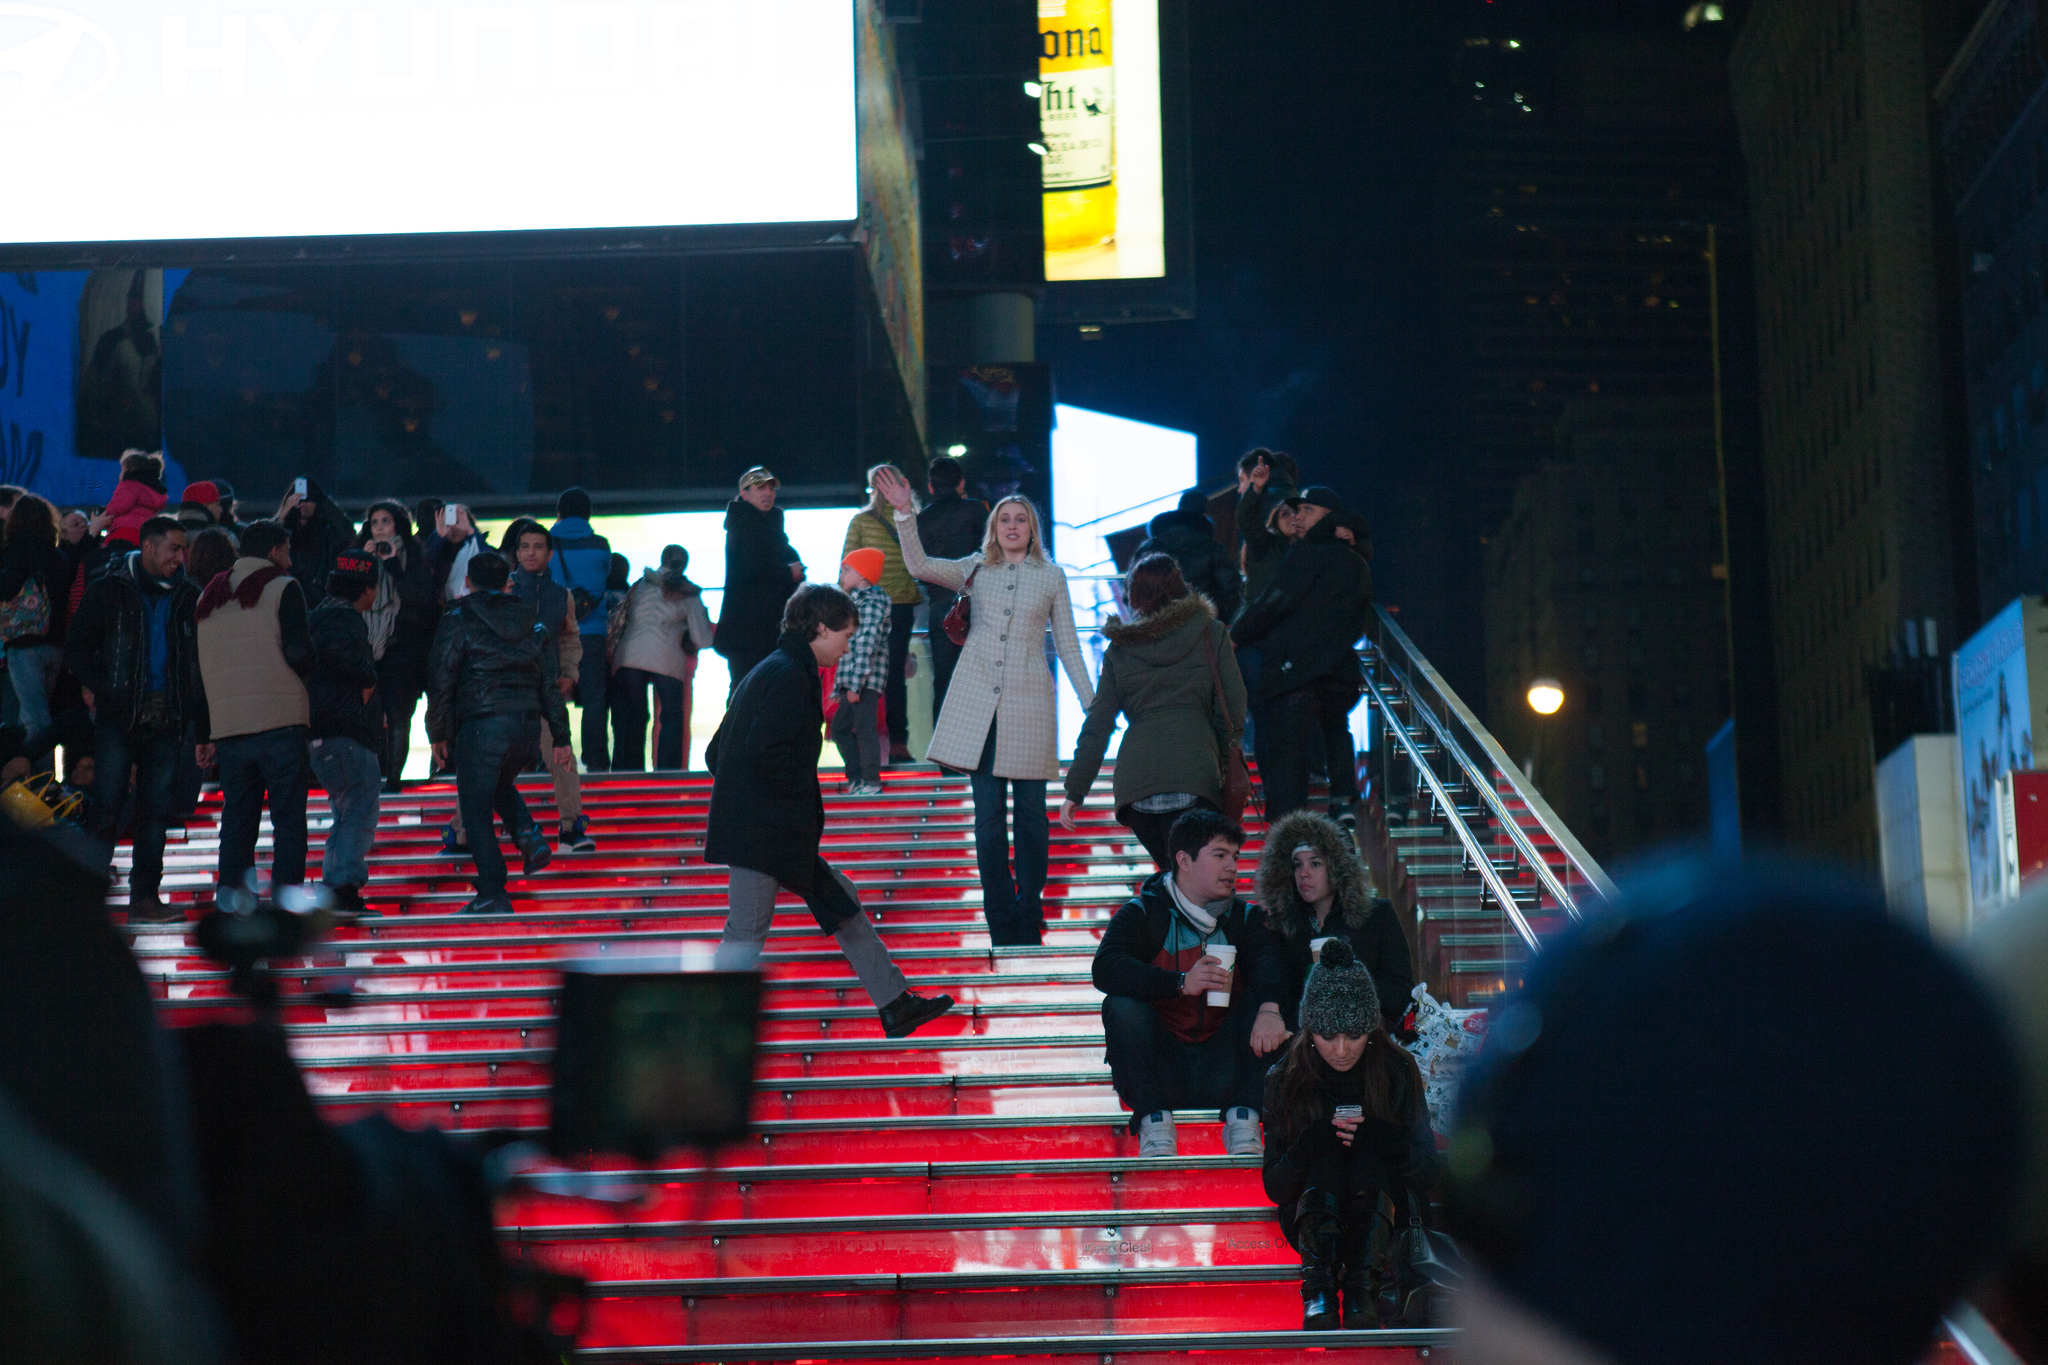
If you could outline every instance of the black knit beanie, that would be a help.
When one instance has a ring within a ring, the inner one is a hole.
[[[1381,1023],[1380,1004],[1375,985],[1369,971],[1357,961],[1350,944],[1341,937],[1333,937],[1323,946],[1318,964],[1312,966],[1306,978],[1299,1015],[1302,1030],[1326,1037],[1364,1035]]]

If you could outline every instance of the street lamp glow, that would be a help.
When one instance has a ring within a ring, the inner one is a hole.
[[[1551,680],[1541,679],[1531,685],[1527,694],[1527,701],[1532,710],[1540,715],[1549,716],[1557,713],[1564,703],[1565,695],[1560,685]]]
[[[948,447],[947,452],[949,456],[957,458],[968,454],[968,446],[956,443]]]

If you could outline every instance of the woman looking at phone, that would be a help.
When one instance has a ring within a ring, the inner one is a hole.
[[[1093,703],[1094,689],[1083,661],[1064,572],[1045,555],[1037,512],[1028,500],[1015,494],[998,500],[989,515],[982,552],[958,560],[928,560],[919,540],[911,485],[889,465],[870,471],[874,488],[891,506],[905,564],[912,576],[970,598],[971,625],[926,754],[928,760],[971,775],[977,860],[992,946],[1037,945],[1044,934],[1042,891],[1047,876],[1050,836],[1045,784],[1058,778],[1055,692],[1042,645],[1047,628],[1084,711]]]
[[[1371,974],[1352,955],[1349,943],[1339,937],[1324,946],[1321,961],[1311,968],[1300,1006],[1300,1029],[1267,1078],[1262,1116],[1265,1124],[1264,1188],[1276,1205],[1282,1233],[1301,1256],[1305,1330],[1330,1330],[1340,1325],[1347,1330],[1382,1326],[1378,1298],[1391,1273],[1376,1255],[1374,1231],[1384,1197],[1391,1198],[1396,1226],[1406,1225],[1411,1194],[1418,1202],[1435,1177],[1435,1147],[1419,1068],[1385,1030]]]

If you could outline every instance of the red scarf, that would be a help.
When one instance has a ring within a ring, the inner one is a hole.
[[[232,569],[217,574],[204,589],[195,613],[195,620],[203,621],[232,598],[246,611],[254,608],[266,586],[275,579],[286,576],[286,571],[273,564],[253,572],[237,588],[231,584]]]

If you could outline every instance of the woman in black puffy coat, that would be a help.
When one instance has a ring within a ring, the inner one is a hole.
[[[385,717],[385,743],[379,760],[386,793],[397,793],[408,754],[413,716],[426,685],[428,656],[442,608],[437,573],[415,539],[410,514],[400,502],[387,499],[371,504],[355,544],[377,558],[381,570],[376,602],[366,616],[379,675],[378,694]]]

